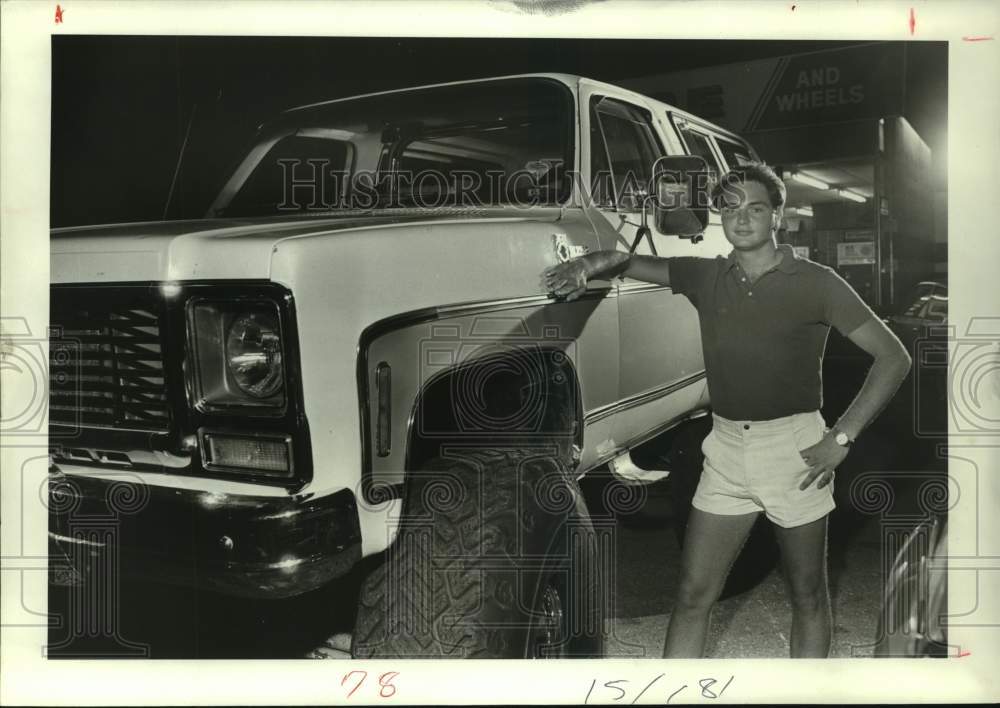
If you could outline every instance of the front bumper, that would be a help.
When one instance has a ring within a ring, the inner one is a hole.
[[[305,593],[347,573],[361,559],[361,539],[355,496],[347,489],[321,497],[305,494],[274,497],[211,493],[142,484],[110,474],[105,477],[66,474],[53,465],[49,480],[49,525],[50,553],[66,555],[75,569],[85,577],[117,582],[115,574],[254,598],[283,598]]]

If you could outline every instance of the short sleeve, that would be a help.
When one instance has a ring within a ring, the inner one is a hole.
[[[837,329],[845,337],[870,319],[877,319],[875,314],[856,292],[842,277],[832,270],[827,270],[824,282],[824,322]]]
[[[698,295],[705,282],[708,271],[714,264],[714,259],[695,257],[667,257],[670,286],[674,293],[685,295],[696,307],[698,304]]]

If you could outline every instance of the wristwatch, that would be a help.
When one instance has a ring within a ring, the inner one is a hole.
[[[834,439],[836,443],[842,447],[849,447],[854,441],[845,433],[839,430],[833,429],[832,431],[836,433]]]

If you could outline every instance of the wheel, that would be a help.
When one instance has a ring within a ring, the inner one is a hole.
[[[674,529],[678,542],[683,546],[692,500],[698,485],[704,461],[701,445],[711,429],[711,418],[703,417],[683,424],[673,437],[665,461],[672,473],[667,480],[671,487],[671,497],[674,509]],[[777,543],[770,524],[762,514],[755,524],[744,546],[734,562],[719,599],[724,599],[741,594],[757,586],[777,565],[779,554]]]
[[[382,563],[365,580],[360,594],[351,654],[356,658],[507,658],[594,657],[603,655],[604,610],[595,535],[578,489],[551,455],[522,450],[462,450],[452,454],[446,452],[410,474],[404,491],[403,516],[397,537]]]

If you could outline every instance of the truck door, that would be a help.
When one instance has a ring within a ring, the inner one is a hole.
[[[705,394],[700,334],[696,311],[684,296],[676,295],[667,287],[626,279],[617,281],[621,351],[619,371],[619,400],[615,414],[615,440],[622,446],[697,406]],[[581,91],[582,106],[586,106],[584,135],[590,135],[591,183],[596,209],[593,213],[602,222],[595,225],[602,235],[602,247],[628,251],[642,219],[641,206],[656,159],[667,153],[651,109],[623,96],[612,95],[602,86],[593,86],[590,91]],[[635,253],[660,256],[701,255],[700,249],[689,240],[655,235],[639,244]],[[671,146],[673,154],[680,153],[675,139]]]

